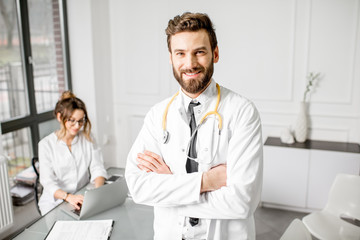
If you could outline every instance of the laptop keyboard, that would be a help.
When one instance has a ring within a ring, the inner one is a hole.
[[[78,209],[74,209],[70,211],[72,211],[72,212],[79,216],[80,216],[80,213],[81,209],[77,210]]]

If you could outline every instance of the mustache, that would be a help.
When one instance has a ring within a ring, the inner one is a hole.
[[[181,68],[180,73],[187,73],[185,72],[189,73],[192,73],[200,71],[204,71],[204,68],[202,67],[194,67],[196,68],[192,68],[182,69]]]

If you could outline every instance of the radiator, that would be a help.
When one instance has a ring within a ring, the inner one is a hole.
[[[11,199],[9,183],[7,165],[7,160],[5,156],[0,155],[0,216],[0,233],[1,233],[10,227],[13,223],[13,216],[12,199]]]

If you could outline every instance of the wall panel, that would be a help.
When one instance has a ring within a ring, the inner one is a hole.
[[[215,66],[214,79],[223,86],[228,87],[254,101],[259,110],[263,123],[264,140],[267,136],[279,136],[284,129],[291,126],[295,121],[306,85],[306,75],[311,71],[322,73],[322,77],[311,94],[309,113],[310,120],[309,137],[313,139],[356,142],[360,142],[360,49],[360,11],[359,0],[262,0],[252,1],[248,0],[219,2],[214,0],[184,1],[170,3],[166,0],[152,1],[139,0],[129,1],[110,0],[111,49],[114,110],[116,115],[117,151],[123,160],[142,124],[142,118],[153,104],[171,95],[179,88],[173,77],[166,44],[165,29],[170,18],[186,11],[207,12],[214,22],[219,42],[220,60]]]
[[[357,28],[359,15],[358,6],[358,0],[349,0],[345,1],[337,0],[313,0],[311,3],[310,15],[311,13],[311,23],[309,31],[309,50],[308,71],[322,72],[324,75],[323,79],[318,84],[316,94],[313,95],[312,101],[318,103],[347,104],[352,104],[354,78],[355,56],[356,48]]]

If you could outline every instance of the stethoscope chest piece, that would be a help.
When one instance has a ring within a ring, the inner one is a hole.
[[[164,132],[163,130],[163,143],[166,144],[168,143],[169,139],[169,133],[166,129]]]

